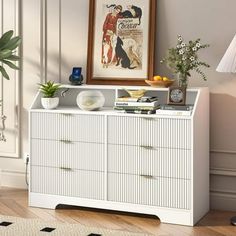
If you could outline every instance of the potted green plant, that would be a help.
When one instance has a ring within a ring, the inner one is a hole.
[[[52,81],[49,81],[43,84],[39,84],[40,86],[39,90],[40,90],[43,95],[42,99],[41,97],[41,102],[42,106],[46,109],[53,109],[57,107],[59,103],[59,97],[55,96],[57,91],[59,90],[60,84],[56,84]]]
[[[3,34],[1,38],[0,39],[0,62],[2,63],[0,66],[0,72],[4,78],[8,79],[9,80],[10,79],[9,76],[4,67],[4,65],[6,65],[13,69],[18,70],[20,68],[13,63],[15,61],[19,61],[20,59],[20,57],[16,55],[14,55],[15,53],[15,49],[19,46],[21,42],[21,38],[18,36],[12,38],[14,32],[12,31],[14,30],[10,30]]]
[[[14,30],[9,30],[2,35],[0,39],[0,72],[5,79],[9,80],[10,78],[5,68],[3,67],[6,65],[11,68],[15,70],[19,70],[19,67],[13,62],[19,61],[20,57],[16,55],[15,54],[16,50],[21,43],[21,39],[19,36],[13,37],[14,32],[12,31]],[[5,121],[7,118],[5,114],[4,116],[4,106],[2,106],[3,102],[3,99],[1,95],[0,100],[1,114],[2,114],[0,118],[2,128],[0,134],[0,141],[5,141],[6,143],[6,139],[4,134],[5,126]]]
[[[194,41],[191,40],[187,43],[184,42],[183,38],[179,34],[177,44],[174,48],[169,48],[166,57],[161,60],[161,63],[166,63],[167,67],[173,71],[177,76],[178,78],[178,82],[179,86],[183,87],[187,87],[188,83],[188,79],[191,75],[190,72],[193,71],[199,73],[203,80],[206,80],[206,76],[202,70],[201,71],[201,67],[211,67],[205,62],[203,62],[199,60],[198,51],[205,48],[209,47],[209,44],[201,44],[200,39],[198,39]]]

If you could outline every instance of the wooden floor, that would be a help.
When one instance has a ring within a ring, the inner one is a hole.
[[[126,230],[136,232],[150,233],[155,235],[164,236],[185,236],[189,235],[200,236],[236,236],[236,226],[231,226],[229,222],[232,216],[236,215],[236,212],[230,212],[212,211],[205,216],[195,227],[187,227],[161,223],[157,218],[153,218],[141,215],[123,214],[116,212],[102,211],[73,207],[54,210],[50,210],[37,208],[32,208],[27,206],[27,191],[23,190],[4,188],[0,188],[0,214],[2,215],[17,216],[27,218],[39,218],[48,221],[56,221],[72,223],[81,223],[87,225],[115,229]]]

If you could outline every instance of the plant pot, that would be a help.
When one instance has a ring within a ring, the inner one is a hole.
[[[41,103],[44,109],[52,109],[56,108],[59,104],[59,97],[55,97],[51,98],[41,98]]]

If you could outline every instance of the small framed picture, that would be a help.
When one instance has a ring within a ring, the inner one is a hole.
[[[156,5],[156,0],[90,0],[90,15],[88,47],[87,76],[87,84],[102,84],[135,85],[146,85],[144,80],[152,78],[154,66],[154,55],[155,27]]]
[[[169,87],[168,95],[168,99],[167,103],[171,105],[185,105],[186,99],[186,87]]]

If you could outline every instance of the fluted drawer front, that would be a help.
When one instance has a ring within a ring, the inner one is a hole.
[[[122,145],[116,145],[108,144],[108,171],[111,172],[131,174],[146,174],[156,176],[160,176],[174,178],[191,179],[191,150],[169,148],[155,148],[144,146],[143,147]]]
[[[191,204],[190,199],[190,180],[178,179],[167,178],[159,177],[153,178],[149,176],[142,176],[121,174],[109,173],[108,176],[108,200],[118,202],[132,203],[135,204],[150,205],[162,207],[174,208],[183,209],[190,209]]]
[[[104,117],[96,115],[87,115],[81,114],[77,115],[73,114],[65,114],[57,113],[59,114],[47,113],[33,112],[31,116],[31,136],[32,138],[60,140],[63,139],[63,140],[76,141],[93,142],[104,143]]]
[[[73,169],[87,170],[104,171],[104,163],[105,159],[104,152],[104,144],[97,143],[75,142],[70,142],[49,140],[31,139],[31,152],[32,156],[31,161],[32,165],[45,166],[54,167],[58,167],[65,166],[75,168]]]
[[[155,119],[138,117],[108,116],[108,142],[111,144],[138,145],[152,146],[159,147],[166,147],[187,149],[191,149],[191,120],[187,119],[156,118]]]
[[[74,170],[54,168],[35,166],[31,166],[31,192],[45,194],[60,195],[65,196],[86,198],[95,199],[104,199],[104,173],[102,172]]]

